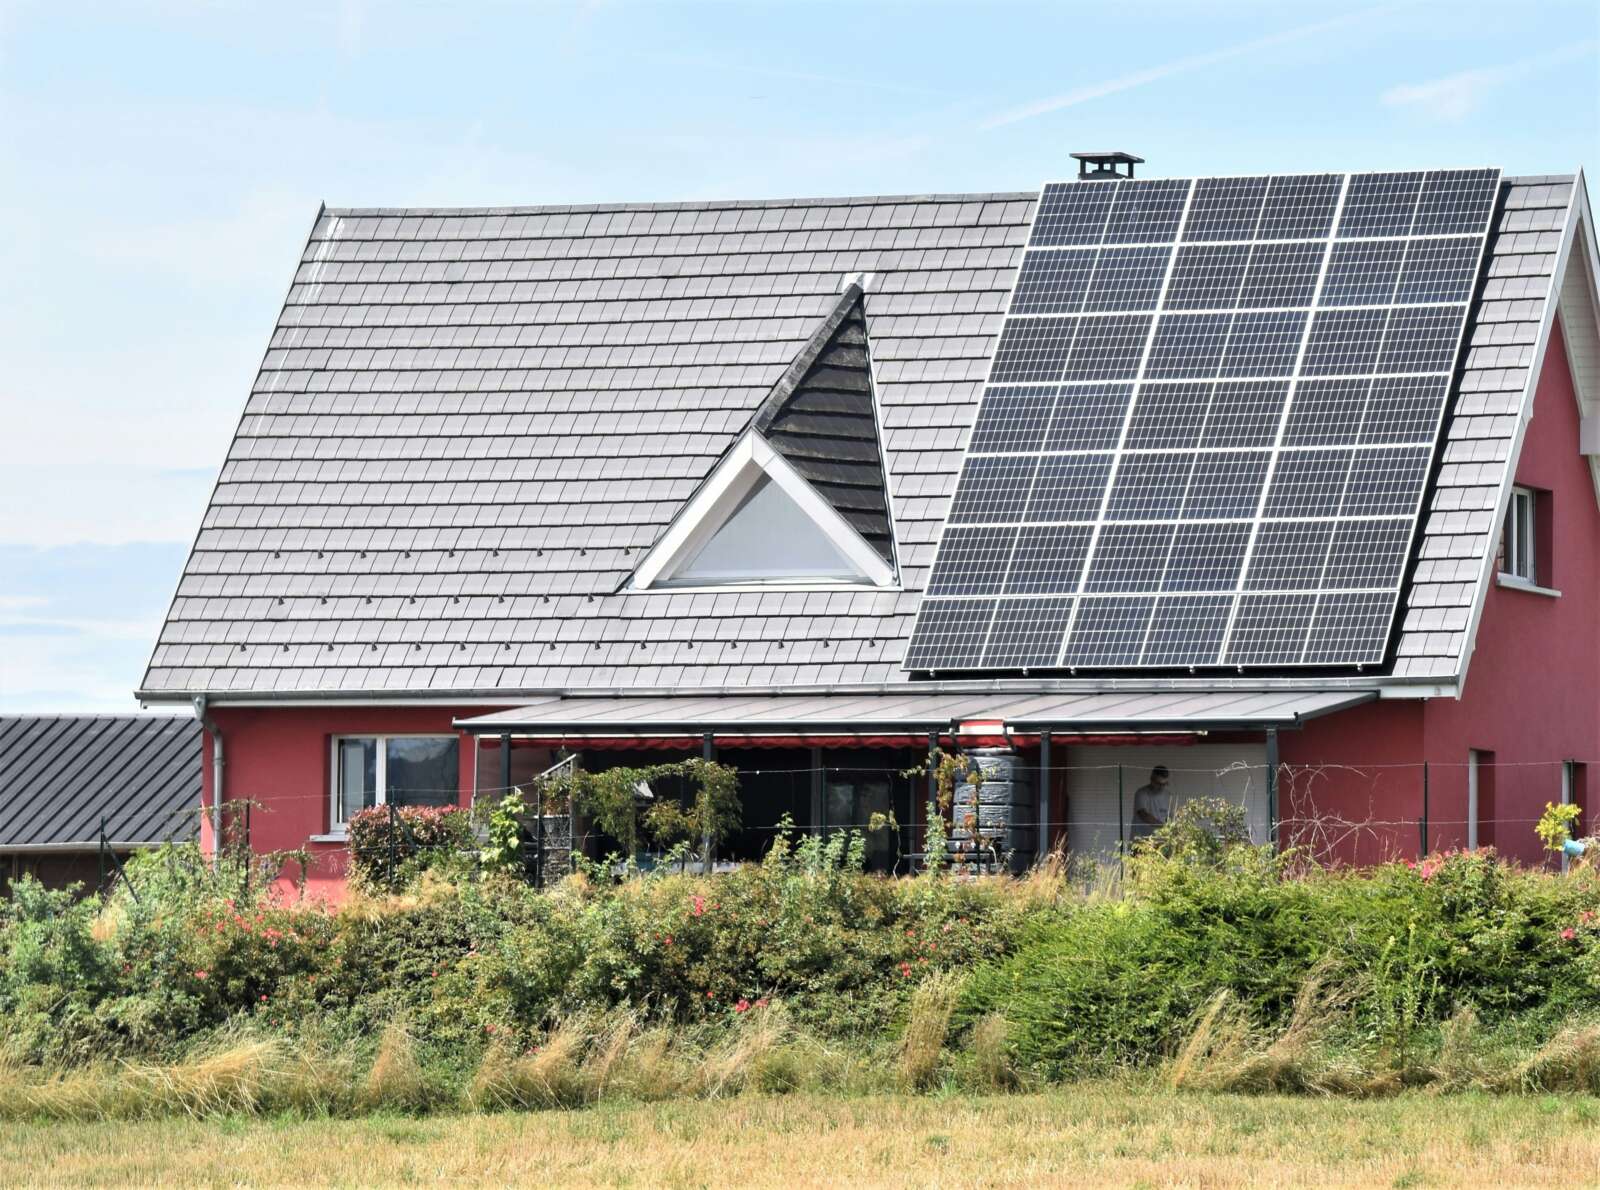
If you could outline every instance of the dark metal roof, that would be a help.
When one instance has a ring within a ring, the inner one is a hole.
[[[191,837],[197,824],[202,774],[200,725],[192,717],[160,715],[0,715],[0,851],[97,846],[103,817],[107,840],[115,844],[141,845]]]
[[[1374,692],[1229,690],[1225,691],[1133,691],[1087,694],[926,693],[618,698],[551,697],[520,708],[456,720],[456,726],[475,733],[526,732],[574,737],[626,734],[694,734],[705,731],[762,734],[862,733],[873,734],[943,730],[969,722],[1002,723],[1015,730],[1073,732],[1256,729],[1297,726],[1308,719],[1372,700]]]

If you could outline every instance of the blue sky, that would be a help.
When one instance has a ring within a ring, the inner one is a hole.
[[[1600,164],[1600,7],[1591,0],[1422,0],[1393,4],[1271,3],[921,4],[393,3],[0,3],[0,626],[0,710],[126,710],[319,201],[332,205],[485,204],[1027,189],[1068,173],[1070,149],[1124,148],[1148,158],[1151,175],[1486,165],[1532,174]]]

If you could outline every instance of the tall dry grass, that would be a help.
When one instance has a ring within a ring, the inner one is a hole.
[[[939,1068],[940,1059],[949,1031],[950,1022],[961,987],[961,978],[951,973],[939,973],[923,980],[913,991],[909,1018],[903,1038],[897,1067],[900,1084],[908,1090],[925,1090],[932,1084]]]

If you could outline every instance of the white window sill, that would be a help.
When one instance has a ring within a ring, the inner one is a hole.
[[[1508,589],[1555,598],[1560,596],[1561,592],[1555,589],[1544,587],[1518,576],[1504,573],[1499,573],[1496,578],[1497,586]]]
[[[348,835],[344,830],[320,834],[316,834],[309,837],[309,841],[315,843],[348,843]]]

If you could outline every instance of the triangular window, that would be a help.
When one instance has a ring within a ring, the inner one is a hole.
[[[894,543],[873,389],[862,289],[850,282],[736,440],[638,566],[630,582],[634,588],[790,584],[893,585],[896,576]]]
[[[749,429],[721,461],[633,573],[634,588],[782,584],[854,584],[888,586],[894,583],[895,570],[854,526],[760,434]]]
[[[817,579],[861,582],[870,581],[858,564],[852,562],[782,487],[764,474],[707,543],[666,581],[671,585],[708,585],[735,582]]]

